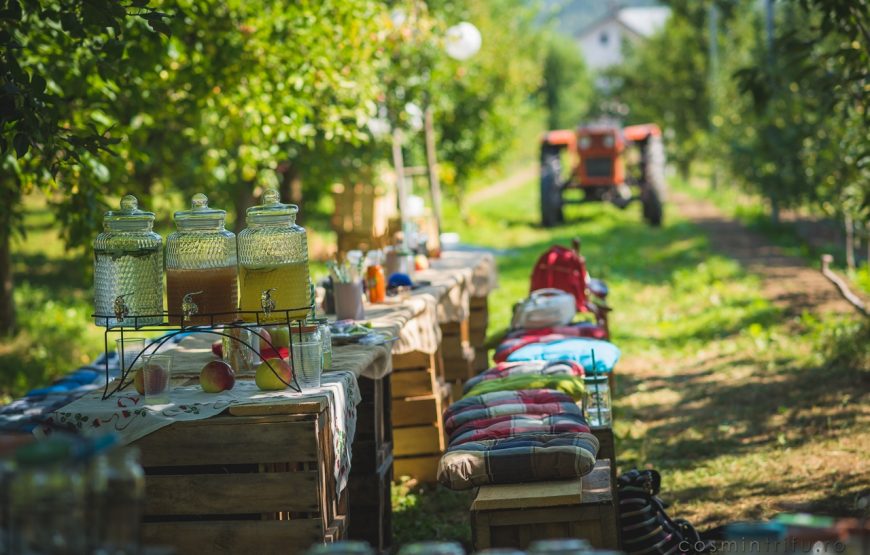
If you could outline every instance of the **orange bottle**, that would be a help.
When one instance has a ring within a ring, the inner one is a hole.
[[[374,303],[384,302],[386,295],[386,281],[384,271],[380,261],[379,253],[372,253],[376,256],[369,255],[370,261],[366,271],[366,279],[369,302]]]

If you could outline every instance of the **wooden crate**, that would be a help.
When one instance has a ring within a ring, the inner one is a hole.
[[[360,183],[353,184],[337,184],[332,187],[334,210],[331,220],[332,228],[336,232],[339,253],[343,253],[356,248],[370,249],[384,247],[389,243],[390,235],[389,219],[395,214],[395,198],[386,190],[382,190],[372,185]]]
[[[444,367],[443,374],[445,381],[463,380],[467,380],[475,374],[474,368],[475,352],[469,345],[465,345],[458,356],[444,356],[443,361]]]
[[[349,497],[348,506],[349,523],[347,534],[349,539],[366,541],[379,553],[387,552],[391,546],[392,538],[391,519],[392,511],[390,491],[393,469],[393,443],[391,417],[392,408],[391,389],[391,374],[380,379],[358,378],[362,400],[357,408],[357,427],[353,447],[353,463],[348,484]]]
[[[599,448],[597,456],[598,459],[607,459],[610,461],[611,483],[616,484],[618,466],[618,462],[615,453],[615,442],[612,427],[591,427],[590,430],[595,435],[599,442]]]
[[[353,465],[351,475],[352,481],[356,472],[367,473],[373,473],[383,464],[387,455],[392,455],[392,434],[391,413],[392,409],[391,394],[391,374],[377,380],[361,377],[358,381],[362,400],[357,407],[357,423],[355,437],[353,445]]]
[[[488,311],[479,309],[471,309],[469,319],[470,330],[486,330],[488,327]]]
[[[475,375],[480,373],[490,368],[491,364],[489,358],[489,352],[486,348],[478,347],[475,350],[475,356],[473,366],[473,370]]]
[[[617,510],[608,460],[599,460],[591,473],[581,479],[486,486],[480,488],[471,508],[471,516],[473,543],[476,550],[504,547],[524,549],[535,539],[585,538],[597,549],[619,550]]]
[[[422,483],[433,483],[437,482],[437,470],[441,457],[440,453],[439,454],[426,455],[406,457],[397,457],[394,462],[394,472],[395,476],[408,476],[413,478]]]
[[[429,394],[424,396],[412,397],[408,397],[401,399],[395,399],[392,404],[392,422],[394,427],[401,427],[425,425],[436,421],[432,418],[438,414],[442,414],[444,409],[444,404],[443,395],[437,394]]]
[[[397,457],[433,454],[440,454],[445,448],[445,440],[440,418],[438,422],[434,422],[426,425],[394,428],[395,448],[394,452]]]
[[[144,512],[143,539],[145,543],[172,546],[180,553],[301,552],[313,543],[343,539],[346,527],[345,502],[335,494],[334,456],[327,399],[315,399],[301,403],[231,407],[225,414],[204,420],[177,422],[137,441],[146,475],[146,500]]]
[[[469,300],[469,306],[472,311],[477,310],[488,311],[488,296],[472,296]]]
[[[434,481],[434,471],[425,464],[418,464],[418,460],[439,459],[446,445],[443,423],[443,412],[450,390],[439,375],[440,357],[438,353],[433,354],[414,352],[393,356],[392,397],[394,468],[395,476],[405,474],[426,482]]]
[[[467,318],[459,322],[452,322],[440,324],[442,335],[442,341],[446,338],[452,339],[453,338],[457,338],[461,342],[468,342],[470,339],[470,328],[469,321]]]
[[[376,553],[388,553],[392,543],[392,526],[391,484],[393,476],[393,461],[391,452],[389,457],[376,472],[361,479],[354,480],[353,472],[348,486],[350,501],[350,515],[347,535],[350,539],[367,541],[374,549]]]

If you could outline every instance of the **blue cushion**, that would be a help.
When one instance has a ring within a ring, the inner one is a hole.
[[[508,362],[535,360],[555,361],[562,360],[572,360],[583,366],[587,373],[609,373],[616,364],[620,356],[620,350],[614,345],[608,341],[585,338],[567,338],[544,343],[530,344],[522,347],[507,357]],[[593,351],[595,363],[593,368]]]
[[[29,397],[49,394],[52,393],[56,393],[67,392],[69,389],[63,386],[52,385],[52,386],[45,387],[31,390],[27,392],[25,396]]]

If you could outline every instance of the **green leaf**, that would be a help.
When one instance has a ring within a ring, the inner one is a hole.
[[[19,133],[14,136],[13,141],[13,145],[16,152],[17,157],[21,158],[26,155],[30,147],[30,141],[26,135],[22,133]]]
[[[31,79],[31,85],[33,92],[38,95],[42,95],[46,88],[46,80],[42,76],[38,75],[34,75]]]

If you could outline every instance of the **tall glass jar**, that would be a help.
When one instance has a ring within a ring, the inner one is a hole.
[[[162,237],[153,231],[154,213],[138,210],[138,201],[133,195],[126,195],[121,201],[119,210],[106,212],[104,218],[104,231],[98,235],[93,244],[95,257],[94,276],[96,325],[129,327],[158,324],[163,322],[163,278]]]
[[[22,447],[15,453],[19,472],[11,486],[11,540],[10,553],[70,553],[85,553],[87,540],[84,513],[85,490],[82,469],[73,461],[70,443],[57,439],[48,439]]]
[[[139,461],[139,450],[135,447],[117,447],[106,453],[98,454],[92,461],[89,475],[88,508],[92,513],[93,520],[89,524],[90,544],[96,553],[119,553],[130,554],[137,553],[140,545],[140,530],[145,490],[145,478],[144,471]]]
[[[322,369],[325,371],[332,367],[332,360],[333,354],[331,332],[328,318],[319,317],[314,319],[317,325],[320,336],[322,355]]]
[[[309,313],[312,300],[310,293],[307,237],[305,229],[294,222],[299,209],[296,205],[280,203],[277,190],[271,189],[264,193],[262,204],[248,209],[246,219],[248,227],[239,233],[238,242],[240,301],[240,311],[260,312],[260,323],[272,323],[285,321],[285,310],[294,309],[289,312],[290,319],[304,320]],[[257,321],[256,314],[243,312],[242,318],[247,321]],[[269,305],[268,316],[263,304]]]
[[[588,424],[593,427],[609,427],[612,423],[612,410],[611,395],[609,387],[607,374],[588,374],[584,377],[585,397],[585,409]]]
[[[225,229],[226,211],[208,207],[208,198],[202,193],[193,196],[191,210],[177,211],[174,216],[178,230],[167,237],[165,261],[166,265],[168,310],[171,324],[181,324],[186,310],[192,308],[191,301],[196,307],[196,315],[184,320],[184,325],[193,325],[231,322],[235,320],[238,298],[237,271],[237,256],[235,234]],[[186,304],[184,298],[190,295]]]

